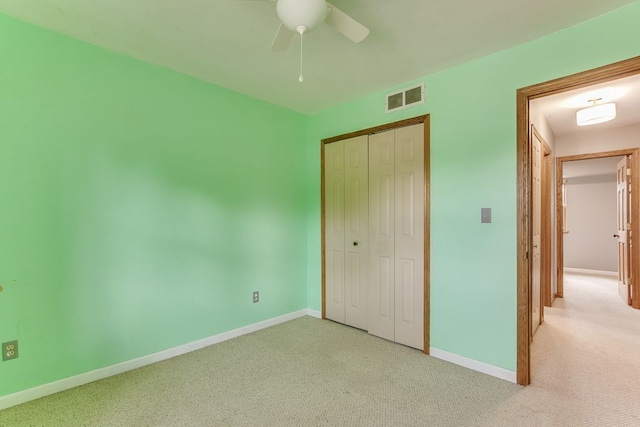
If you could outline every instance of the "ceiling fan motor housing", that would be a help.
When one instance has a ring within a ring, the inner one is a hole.
[[[327,4],[325,0],[278,0],[276,7],[277,14],[285,27],[294,32],[298,32],[298,27],[305,27],[307,32],[311,30],[326,19],[328,12]]]

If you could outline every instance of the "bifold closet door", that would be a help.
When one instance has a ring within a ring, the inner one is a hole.
[[[395,130],[395,137],[395,291],[395,342],[424,350],[424,240],[425,203],[424,170],[424,128],[422,124]]]
[[[395,297],[394,279],[395,275],[394,248],[395,237],[394,178],[394,130],[369,136],[369,192],[370,238],[371,249],[370,266],[369,312],[369,333],[393,341],[395,337],[395,317],[394,313]]]
[[[368,160],[367,135],[325,145],[325,264],[326,314],[327,318],[352,326],[367,330],[368,257],[369,253],[368,238]]]
[[[369,136],[369,202],[370,246],[369,333],[416,348],[424,349],[424,137],[422,124],[408,127]]]

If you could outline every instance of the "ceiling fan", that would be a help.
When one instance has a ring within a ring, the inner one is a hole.
[[[298,81],[303,83],[302,48],[302,36],[313,29],[322,22],[326,22],[339,32],[357,44],[368,36],[369,32],[367,28],[333,5],[323,0],[268,0],[276,3],[276,11],[281,23],[270,48],[275,51],[282,51],[287,50],[292,40],[294,33],[300,34],[300,75]]]
[[[279,51],[287,50],[292,40],[294,33],[304,34],[312,30],[321,23],[324,22],[335,28],[339,32],[357,44],[366,38],[369,33],[368,29],[332,4],[322,0],[268,0],[276,2],[276,11],[281,22],[271,46],[272,50]]]

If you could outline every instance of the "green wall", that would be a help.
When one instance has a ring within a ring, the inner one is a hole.
[[[640,1],[630,6],[532,42],[420,79],[426,83],[426,104],[391,114],[384,114],[384,97],[393,87],[311,116],[309,122],[309,180],[315,182],[313,193],[309,195],[310,213],[308,235],[308,304],[311,309],[320,309],[320,234],[319,175],[320,139],[427,113],[431,116],[431,346],[513,371],[516,365],[516,89],[635,56],[640,55]],[[493,208],[493,224],[480,224],[480,210],[483,206]]]
[[[306,308],[306,157],[307,117],[161,68],[136,61],[0,15],[0,285],[0,341],[20,340],[20,359],[0,363],[0,396],[145,355],[301,309]],[[252,305],[251,293],[260,289],[261,303]]]

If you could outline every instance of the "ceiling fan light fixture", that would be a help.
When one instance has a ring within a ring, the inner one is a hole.
[[[305,27],[306,31],[310,31],[326,19],[328,11],[326,0],[278,0],[276,6],[277,15],[285,26],[291,31],[298,33],[298,27]]]
[[[616,107],[615,103],[600,104],[596,104],[597,100],[589,100],[595,104],[590,107],[577,111],[576,116],[577,126],[587,126],[607,122],[616,118]]]

